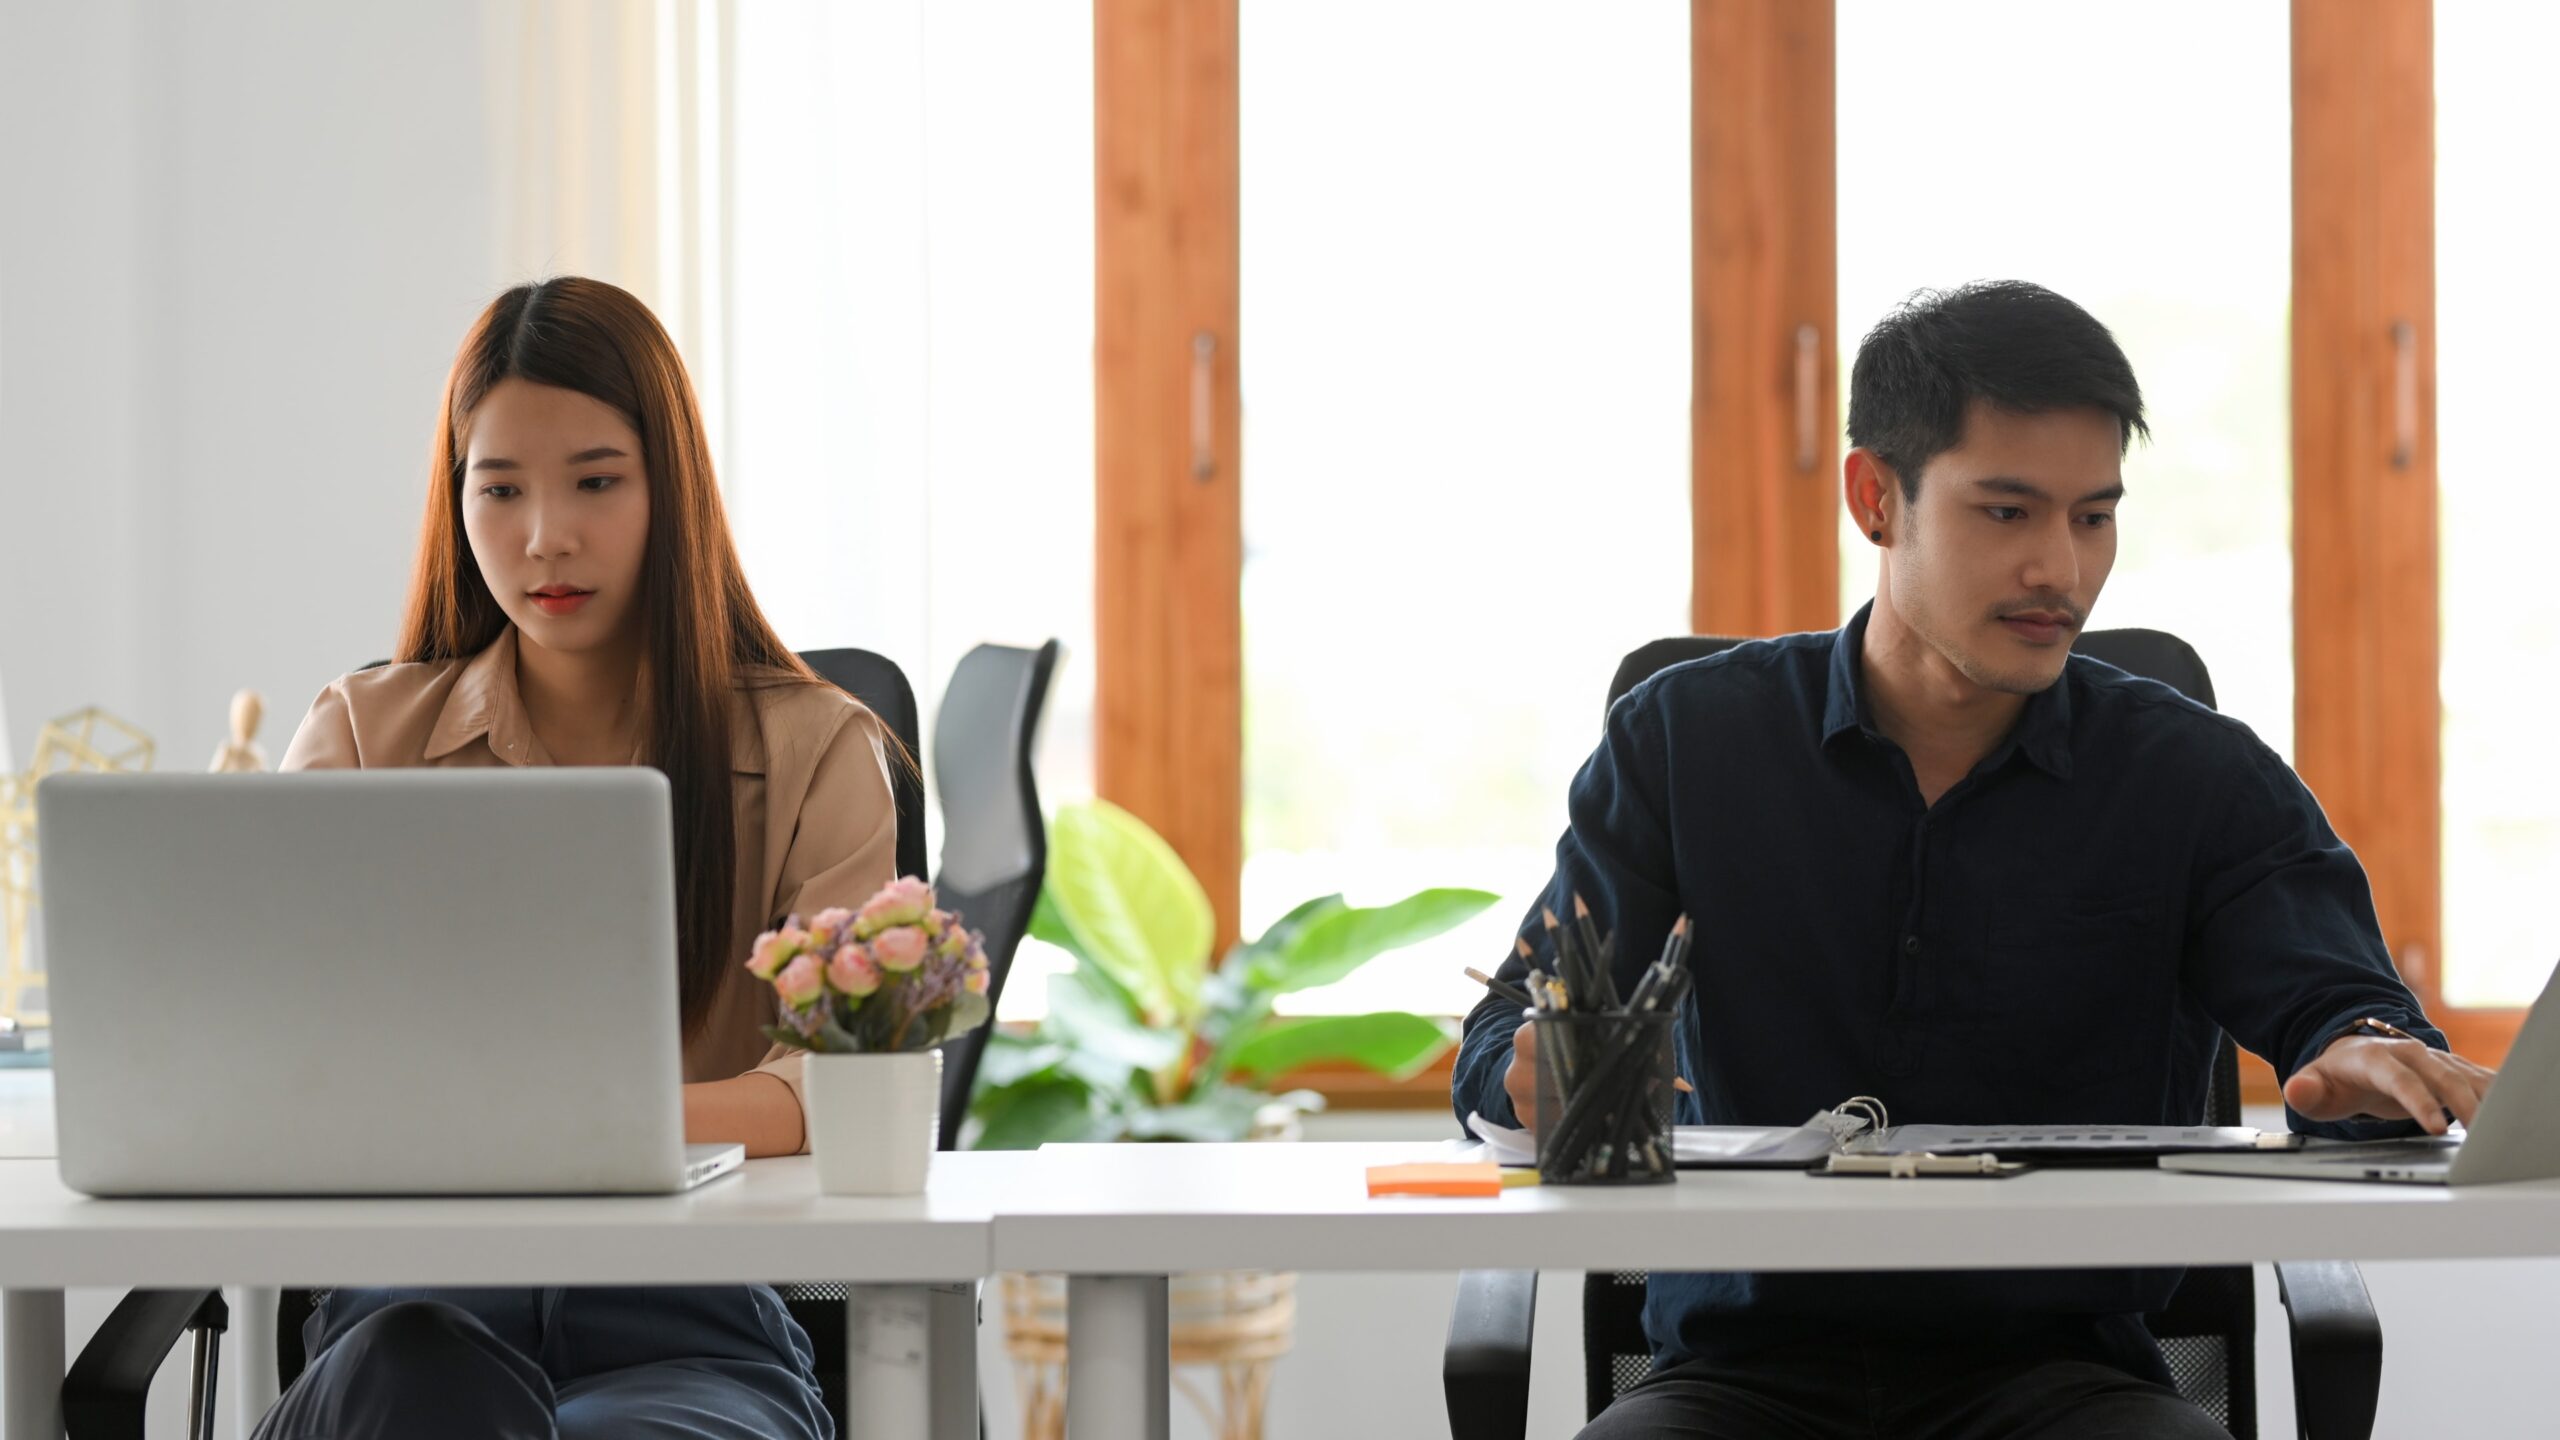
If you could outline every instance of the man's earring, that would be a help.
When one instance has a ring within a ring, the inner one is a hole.
[[[1870,529],[1868,533],[1871,541],[1880,544],[1884,535],[1879,522],[1878,527]]]

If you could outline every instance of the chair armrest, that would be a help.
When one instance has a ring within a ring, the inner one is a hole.
[[[219,1334],[227,1325],[227,1312],[218,1290],[136,1290],[127,1293],[96,1331],[69,1369],[60,1392],[66,1436],[71,1440],[141,1440],[147,1388],[182,1333],[207,1328]]]
[[[2378,1317],[2357,1267],[2351,1262],[2288,1262],[2274,1265],[2280,1295],[2289,1315],[2298,1434],[2306,1440],[2369,1440],[2375,1419],[2382,1363],[2382,1337]]]
[[[1522,1440],[1527,1428],[1530,1367],[1538,1273],[1533,1271],[1468,1271],[1461,1274],[1444,1354],[1444,1389],[1453,1440]]]

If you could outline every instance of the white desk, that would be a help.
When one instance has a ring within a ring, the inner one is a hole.
[[[0,1419],[7,1440],[60,1436],[58,1392],[64,1369],[62,1290],[68,1287],[667,1284],[829,1280],[853,1283],[859,1294],[848,1345],[849,1390],[862,1434],[975,1434],[974,1297],[936,1304],[934,1288],[991,1274],[992,1215],[998,1198],[1022,1190],[1035,1154],[938,1154],[925,1196],[896,1199],[821,1197],[807,1158],[761,1161],[681,1196],[420,1200],[95,1200],[64,1189],[51,1158],[0,1159],[0,1285],[6,1285],[7,1352]],[[0,1143],[14,1152],[51,1149],[22,1113],[40,1087],[0,1084]]]
[[[1052,1146],[1039,1152],[1038,1183],[1002,1203],[995,1231],[995,1268],[1070,1274],[1069,1433],[1073,1440],[1136,1434],[1160,1440],[1167,1432],[1165,1276],[1170,1272],[1247,1268],[1325,1271],[1448,1271],[1468,1269],[1863,1270],[2202,1264],[2305,1259],[2429,1259],[2560,1255],[2560,1181],[2465,1190],[2177,1175],[2148,1170],[2049,1170],[2002,1181],[1831,1179],[1786,1172],[1684,1172],[1674,1186],[1530,1187],[1489,1199],[1366,1198],[1364,1168],[1403,1160],[1473,1158],[1473,1146],[1418,1144]]]

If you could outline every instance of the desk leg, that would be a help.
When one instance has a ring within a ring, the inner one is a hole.
[[[235,1358],[229,1369],[235,1400],[235,1436],[249,1436],[278,1398],[278,1362],[276,1336],[281,1291],[270,1287],[238,1287],[228,1300]]]
[[[977,1356],[981,1281],[971,1281],[930,1286],[929,1355],[930,1408],[936,1424],[932,1440],[979,1440],[980,1425]]]
[[[0,1293],[0,1375],[0,1440],[61,1440],[64,1434],[59,1395],[66,1370],[63,1293],[58,1290],[10,1289]]]
[[[1167,1277],[1153,1276],[1070,1276],[1068,1283],[1068,1325],[1067,1434],[1070,1440],[1100,1440],[1104,1437],[1136,1436],[1143,1440],[1168,1440],[1170,1425],[1169,1323]]]
[[[933,1436],[930,1356],[932,1347],[932,1291],[922,1285],[853,1285],[848,1303],[846,1383],[850,1436]]]

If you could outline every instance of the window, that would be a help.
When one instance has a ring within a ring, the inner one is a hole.
[[[2142,382],[2155,441],[2128,454],[2119,559],[2091,624],[2158,627],[2190,641],[2209,665],[2221,705],[2289,758],[2293,725],[2287,370],[2290,225],[2287,7],[2272,2],[2183,9],[2167,24],[2155,4],[1942,3],[1923,6],[1841,0],[1838,13],[1839,318],[1842,390],[1862,332],[1915,289],[1989,278],[2031,279],[2076,300],[2115,332]],[[1863,534],[1842,526],[1844,614],[1872,596],[1876,559]]]
[[[2442,625],[2444,994],[2457,1007],[2521,1006],[2532,1002],[2560,954],[2560,925],[2547,900],[2550,877],[2560,873],[2560,763],[2543,736],[2560,701],[2560,600],[2543,568],[2544,527],[2517,523],[2541,504],[2541,488],[2522,470],[2547,393],[2549,336],[2560,326],[2560,285],[2549,265],[2549,236],[2560,227],[2560,200],[2517,168],[2518,137],[2550,133],[2560,116],[2540,63],[2560,44],[2560,14],[2542,8],[2445,5],[2436,9],[2438,482]]]
[[[1250,936],[1303,900],[1334,891],[1373,905],[1434,884],[1480,887],[1503,897],[1486,915],[1444,938],[1389,955],[1340,985],[1291,997],[1296,1009],[1465,1011],[1479,996],[1459,968],[1493,965],[1550,869],[1570,778],[1596,742],[1609,676],[1628,649],[1687,629],[1689,344],[1688,15],[1683,6],[1545,7],[1247,0],[1241,20],[1245,794],[1241,929]]]

